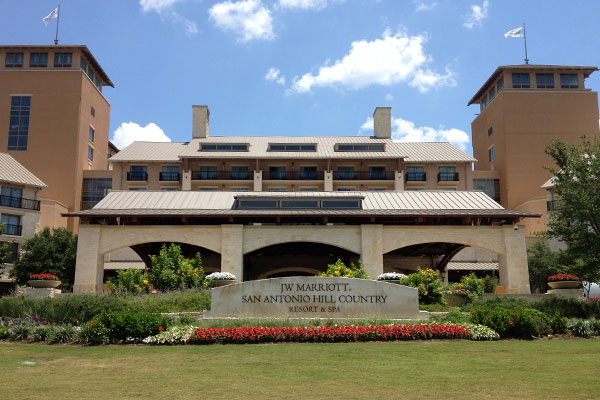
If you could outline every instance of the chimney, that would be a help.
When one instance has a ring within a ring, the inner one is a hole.
[[[207,105],[192,105],[193,111],[192,136],[193,139],[200,138],[205,138],[209,137],[209,119],[210,113]]]
[[[391,139],[391,107],[376,107],[376,108],[373,114],[374,128],[374,137],[382,139]]]

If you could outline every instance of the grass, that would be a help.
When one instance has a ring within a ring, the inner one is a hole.
[[[540,398],[590,398],[598,396],[598,370],[600,366],[600,340],[538,340],[531,341],[471,342],[467,341],[325,344],[296,344],[158,347],[136,346],[80,347],[0,343],[0,374],[7,385],[0,396],[33,399],[75,398],[98,399],[115,398],[209,398],[213,399],[256,398],[314,399],[327,397],[348,399],[379,398]],[[37,365],[23,365],[31,360]]]

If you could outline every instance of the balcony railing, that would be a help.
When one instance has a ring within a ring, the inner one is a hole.
[[[2,232],[3,235],[6,235],[21,236],[22,232],[22,225],[6,224],[3,225],[4,228]]]
[[[192,171],[191,179],[194,180],[249,180],[253,178],[249,171]]]
[[[127,181],[147,181],[148,175],[146,172],[127,172]]]
[[[265,175],[265,180],[324,180],[324,172],[320,171],[268,171]]]
[[[420,173],[407,173],[406,176],[406,181],[409,182],[422,182],[426,181],[426,173],[424,172]]]
[[[547,201],[547,211],[559,211],[562,209],[562,205],[563,201],[561,200],[550,200],[552,201]]]
[[[438,182],[455,182],[459,181],[459,173],[438,173]]]
[[[160,171],[159,176],[160,181],[179,181],[180,177],[180,176],[179,172],[161,172]]]
[[[40,209],[40,201],[36,200],[18,197],[4,196],[0,195],[0,206],[25,209],[39,211]]]
[[[334,179],[341,180],[394,180],[394,171],[338,171],[334,173]]]

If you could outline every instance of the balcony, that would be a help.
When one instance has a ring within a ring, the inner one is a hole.
[[[5,196],[0,195],[0,206],[7,207],[25,209],[29,210],[40,211],[40,201],[26,198]]]
[[[249,180],[253,178],[249,171],[191,171],[191,179],[194,180]]]
[[[22,225],[6,224],[4,224],[2,234],[4,235],[21,236],[22,234]]]
[[[146,172],[127,172],[127,181],[147,181],[148,175]]]
[[[424,182],[427,180],[425,171],[421,173],[407,173],[406,176],[406,181],[409,182]]]
[[[459,173],[438,173],[438,182],[458,182],[459,180]]]
[[[334,179],[339,180],[394,180],[394,171],[338,171],[334,173]]]
[[[266,180],[324,180],[324,172],[320,171],[267,171],[264,178]]]
[[[547,211],[559,211],[561,210],[563,201],[561,200],[550,200],[552,201],[547,201]]]
[[[180,176],[179,172],[160,172],[159,175],[159,180],[165,182],[177,182],[180,180]]]

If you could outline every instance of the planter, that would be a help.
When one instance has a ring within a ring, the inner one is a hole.
[[[557,281],[555,282],[548,282],[548,285],[553,289],[572,289],[577,288],[581,285],[579,281]]]
[[[451,294],[446,294],[445,297],[446,302],[448,306],[461,306],[465,304],[466,302],[466,297],[461,295]]]
[[[34,288],[57,288],[61,283],[61,281],[57,280],[28,280],[28,285]]]
[[[235,283],[235,281],[233,280],[213,280],[210,282],[210,286],[213,287],[220,287]]]

